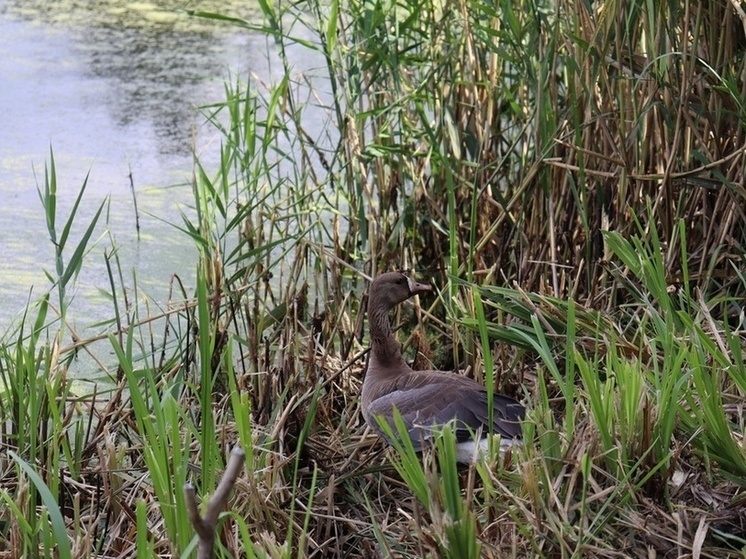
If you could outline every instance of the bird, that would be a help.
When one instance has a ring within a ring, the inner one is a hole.
[[[401,417],[415,451],[420,452],[433,444],[436,433],[449,424],[455,433],[457,444],[457,462],[472,463],[485,457],[490,433],[499,434],[501,451],[520,443],[522,435],[521,423],[525,417],[525,407],[513,398],[495,393],[493,397],[492,430],[489,425],[488,393],[485,387],[472,379],[452,372],[433,370],[413,370],[404,359],[391,327],[389,311],[412,296],[433,291],[429,285],[416,282],[402,272],[388,272],[375,277],[369,289],[367,310],[371,348],[361,394],[362,415],[367,424],[380,436],[391,443],[389,436],[379,422],[387,422],[393,433],[398,433],[395,424],[396,411]]]

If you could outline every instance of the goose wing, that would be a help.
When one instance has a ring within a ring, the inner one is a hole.
[[[372,400],[367,409],[373,426],[380,435],[385,436],[375,418],[383,418],[396,434],[393,409],[398,410],[416,451],[420,451],[429,444],[436,430],[450,423],[455,432],[458,441],[470,440],[478,430],[485,436],[488,431],[489,414],[486,388],[471,379],[454,374],[435,371],[418,371],[399,378],[392,389]],[[494,393],[493,400],[493,432],[509,439],[521,438],[521,422],[525,415],[525,408],[511,398]]]

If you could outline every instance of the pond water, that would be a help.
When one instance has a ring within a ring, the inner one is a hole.
[[[264,37],[226,25],[192,18],[178,8],[187,2],[160,2],[156,3],[89,0],[50,3],[42,0],[7,0],[0,5],[0,123],[0,249],[4,258],[0,271],[0,337],[27,304],[50,287],[43,270],[54,271],[54,255],[37,189],[44,186],[44,170],[52,147],[57,170],[59,231],[87,174],[89,179],[72,246],[101,202],[109,198],[108,229],[114,238],[128,287],[133,287],[132,270],[136,270],[138,286],[156,301],[164,302],[172,274],[178,274],[191,286],[197,258],[193,244],[169,224],[182,224],[181,212],[190,214],[193,148],[204,161],[216,160],[220,138],[196,107],[223,100],[224,80],[253,73],[271,77],[271,46]],[[93,323],[111,317],[111,304],[98,290],[109,290],[103,251],[112,249],[102,225],[97,230],[98,243],[91,251],[74,290],[75,315]],[[218,11],[249,19],[258,17],[248,2],[193,2],[187,7]],[[141,226],[139,241],[135,226],[135,211],[129,176],[131,172],[135,189]]]

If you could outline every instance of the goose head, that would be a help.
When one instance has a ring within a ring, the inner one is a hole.
[[[401,272],[390,272],[381,275],[376,278],[371,285],[369,293],[368,311],[386,312],[406,300],[420,293],[433,291],[429,285],[416,282]]]

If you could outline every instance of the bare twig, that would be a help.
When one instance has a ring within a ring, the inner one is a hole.
[[[128,163],[129,171],[128,177],[133,200],[134,206],[136,225],[136,230],[138,241],[140,240],[140,218],[137,203],[136,192],[134,182],[133,174],[131,164]]]
[[[184,490],[189,518],[199,538],[197,559],[209,559],[212,555],[215,538],[215,533],[219,514],[223,509],[230,493],[242,469],[245,457],[245,453],[240,447],[236,446],[232,450],[224,475],[210,500],[204,517],[200,517],[195,489],[191,483],[185,484]]]

